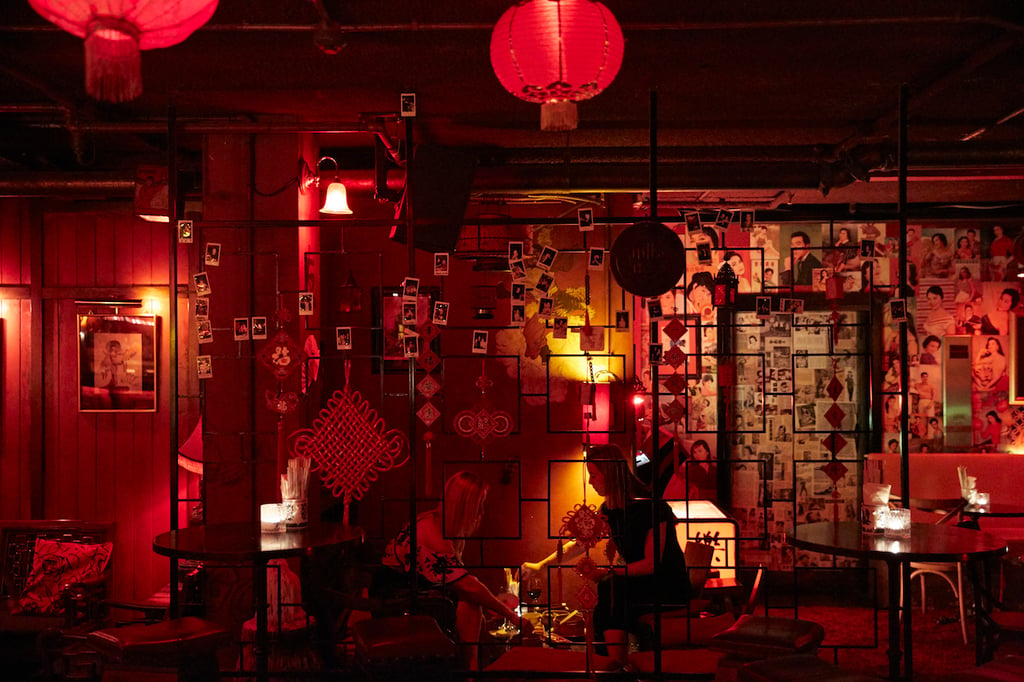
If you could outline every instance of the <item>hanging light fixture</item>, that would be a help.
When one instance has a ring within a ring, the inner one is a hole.
[[[493,30],[490,49],[492,66],[501,84],[513,95],[526,101],[541,104],[541,129],[548,131],[575,130],[578,120],[576,102],[594,97],[610,85],[621,66],[624,42],[618,22],[606,6],[594,0],[528,0],[514,4],[501,17]]]
[[[30,4],[42,17],[73,35],[84,38],[86,73],[86,89],[89,95],[98,100],[118,103],[138,98],[142,91],[140,51],[173,46],[183,41],[210,19],[217,7],[218,0],[65,0],[29,0]]]
[[[736,301],[739,281],[732,267],[727,262],[722,264],[714,280],[714,290],[712,299],[715,306],[726,306],[733,305]]]
[[[317,163],[317,173],[313,172],[304,161],[300,159],[300,191],[304,193],[315,187],[319,189],[323,180],[320,171],[321,165],[326,161],[330,161],[334,167],[328,182],[323,205],[320,209],[320,213],[331,215],[349,215],[353,213],[348,204],[347,197],[347,187],[341,182],[338,172],[338,166],[336,160],[329,156],[323,156]]]

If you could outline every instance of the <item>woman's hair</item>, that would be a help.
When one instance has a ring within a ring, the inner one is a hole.
[[[971,278],[972,274],[968,268],[965,266],[960,268],[960,279],[967,279]]]
[[[940,233],[936,233],[932,235],[932,239],[933,243],[936,239],[941,242],[943,246],[948,246],[948,241],[944,234]]]
[[[990,336],[986,342],[985,349],[988,349],[989,343],[995,343],[997,352],[1001,355],[1004,355],[1004,352],[1001,343],[997,337]]]
[[[610,508],[623,508],[628,500],[648,496],[649,492],[643,482],[637,477],[632,463],[618,446],[614,444],[591,445],[586,457],[586,463],[592,465],[600,472],[604,479],[606,489],[605,494],[605,503]]]
[[[702,447],[706,453],[707,456],[710,457],[711,451],[709,446],[705,439],[697,439],[693,444],[690,449],[690,454],[693,458],[695,450],[699,447]]]
[[[1005,288],[1001,293],[1001,295],[1008,295],[1011,299],[1012,303],[1011,310],[1017,307],[1020,301],[1020,293],[1017,289],[1013,288]]]
[[[453,540],[456,552],[460,556],[466,537],[470,536],[477,530],[483,514],[483,504],[489,489],[488,485],[476,475],[466,471],[458,471],[446,480],[443,499],[444,521],[444,536]]]
[[[937,285],[932,285],[927,289],[926,294],[934,294],[942,298],[944,297],[943,291],[941,287]]]
[[[986,417],[992,417],[996,422],[1001,423],[1002,421],[997,412],[993,411],[989,411],[986,413]]]
[[[958,248],[963,244],[968,246],[969,248],[970,244],[970,241],[967,236],[961,236],[958,240],[957,242]]]
[[[690,282],[686,288],[686,295],[688,298],[694,289],[701,286],[705,287],[709,293],[713,293],[714,289],[714,279],[710,272],[702,271],[694,274]]]

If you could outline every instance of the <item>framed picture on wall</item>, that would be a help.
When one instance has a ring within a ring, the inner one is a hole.
[[[1024,316],[1011,314],[1009,350],[1009,402],[1013,405],[1024,405],[1024,363],[1022,363],[1024,338]]]
[[[408,357],[404,340],[406,328],[414,332],[431,322],[434,304],[439,299],[440,291],[439,287],[425,287],[419,286],[415,298],[403,298],[404,288],[398,287],[380,289],[375,287],[372,292],[374,323],[372,368],[375,373],[386,372],[398,372],[407,370]],[[420,355],[428,349],[439,354],[439,334],[423,347],[418,348]]]
[[[85,412],[154,412],[157,408],[156,326],[157,317],[153,315],[87,314],[78,316],[79,346],[79,410]]]

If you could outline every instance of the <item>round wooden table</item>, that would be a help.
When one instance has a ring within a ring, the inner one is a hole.
[[[256,679],[264,681],[269,679],[268,662],[269,658],[267,608],[267,565],[271,559],[298,556],[313,548],[363,542],[364,534],[360,528],[338,524],[320,523],[276,533],[262,533],[259,523],[227,523],[195,526],[166,532],[159,535],[153,541],[153,552],[174,559],[187,559],[236,563],[251,563],[254,569],[253,578],[254,604],[256,616],[256,634],[253,654],[256,662]]]
[[[863,532],[859,522],[843,522],[836,524],[827,521],[795,526],[787,535],[787,542],[795,547],[828,554],[885,561],[888,573],[889,629],[889,678],[913,680],[911,613],[909,597],[903,607],[903,629],[900,628],[900,583],[909,583],[909,562],[967,562],[970,567],[1007,553],[1007,541],[987,533],[953,526],[912,523],[910,537],[894,538],[883,535]],[[968,570],[977,595],[987,594],[980,586],[987,579],[987,570]],[[977,625],[982,628],[983,599],[979,598],[975,608]],[[975,635],[978,640],[977,655],[982,657],[981,630]],[[904,584],[904,592],[910,597],[909,584]]]

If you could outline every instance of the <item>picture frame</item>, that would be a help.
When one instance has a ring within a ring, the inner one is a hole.
[[[79,352],[78,356],[79,394],[79,411],[84,412],[157,412],[157,317],[152,315],[94,314],[79,314],[78,319]]]
[[[415,302],[403,297],[404,287],[373,287],[372,293],[374,329],[372,336],[372,370],[375,374],[407,371],[409,358],[405,354],[403,313],[406,304],[414,302],[416,311],[416,324],[409,327],[419,328],[431,322],[435,303],[440,299],[440,288],[433,286],[419,286]],[[430,350],[440,356],[440,335],[436,335],[428,344],[424,343],[418,348],[421,356]]]
[[[1010,328],[1008,372],[1009,378],[1009,404],[1014,405],[1024,405],[1024,365],[1021,361],[1024,351],[1024,316],[1014,314],[1011,320]]]

